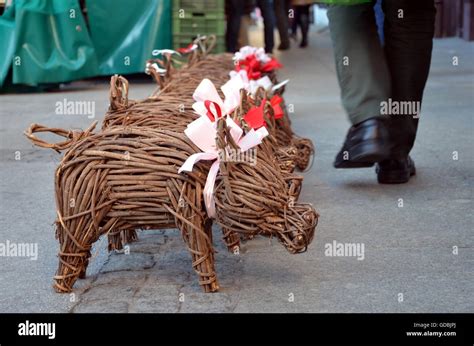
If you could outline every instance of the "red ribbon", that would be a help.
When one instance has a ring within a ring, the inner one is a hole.
[[[269,72],[276,69],[282,68],[283,66],[277,59],[273,58],[271,58],[271,60],[264,64],[261,69],[264,72]]]
[[[267,99],[263,99],[259,107],[253,107],[248,111],[244,117],[244,119],[251,128],[256,129],[257,129],[265,125],[264,112],[264,107]]]
[[[271,60],[264,64],[257,60],[256,54],[253,54],[248,56],[243,60],[238,61],[236,65],[236,71],[245,70],[249,79],[254,80],[261,78],[263,72],[269,72],[275,69],[278,69],[284,66],[276,59],[271,57]]]
[[[186,54],[191,52],[192,50],[193,52],[194,43],[190,43],[187,47],[178,48],[177,50],[179,53]]]
[[[245,60],[242,60],[237,63],[236,68],[237,72],[241,70],[245,70],[249,79],[258,79],[261,77],[260,66],[260,62],[256,59],[255,55],[249,55],[251,56],[247,56]]]
[[[271,98],[270,102],[272,106],[275,120],[276,119],[279,119],[283,117],[284,113],[280,105],[283,100],[279,95],[275,95]]]
[[[220,106],[216,102],[208,100],[206,100],[205,99],[204,104],[207,110],[207,115],[213,123],[216,119],[216,115],[217,117],[217,119],[222,117],[222,112]],[[211,108],[211,105],[213,105],[215,110],[215,114]]]

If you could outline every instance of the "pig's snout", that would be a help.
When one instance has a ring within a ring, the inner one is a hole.
[[[274,229],[277,230],[276,234],[279,240],[289,252],[293,254],[305,252],[313,239],[319,215],[310,204],[295,204],[294,206],[289,208],[285,211],[286,215],[275,224]]]

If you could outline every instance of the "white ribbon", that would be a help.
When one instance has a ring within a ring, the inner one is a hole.
[[[194,92],[193,97],[196,102],[192,106],[196,113],[202,116],[207,116],[208,109],[205,105],[205,101],[210,101],[216,103],[220,108],[223,116],[227,114],[231,114],[236,107],[240,104],[240,89],[245,87],[239,79],[230,80],[223,85],[221,88],[226,100],[222,100],[213,83],[208,79],[203,79]]]
[[[173,55],[174,54],[181,55],[180,53],[174,50],[168,49],[156,49],[152,51],[152,56],[155,56],[167,54]]]
[[[207,116],[208,109],[205,105],[205,101],[211,101],[216,103],[221,109],[231,136],[242,152],[244,152],[256,146],[261,143],[263,138],[268,135],[267,129],[262,127],[256,131],[252,129],[243,137],[243,130],[227,115],[231,113],[240,102],[240,91],[242,84],[237,80],[230,80],[221,88],[225,96],[225,102],[221,99],[215,87],[210,80],[204,79],[194,92],[193,97],[196,101],[193,105],[193,109],[202,116],[187,125],[185,132],[186,136],[203,152],[192,154],[178,170],[178,174],[184,171],[191,172],[195,164],[202,160],[215,160],[212,165],[208,174],[203,192],[204,200],[207,212],[210,218],[215,217],[214,187],[218,172],[220,159],[218,150],[216,146],[216,139],[217,133],[216,128],[217,120],[217,116],[214,116],[215,120],[214,122]]]
[[[270,61],[271,59],[269,55],[265,53],[265,52],[264,48],[260,47],[260,48],[249,46],[243,46],[245,47],[241,47],[239,51],[235,52],[234,56],[234,60],[245,60],[248,56],[255,55],[258,61],[262,62],[264,64]]]
[[[239,71],[232,71],[229,73],[231,82],[233,79],[237,83],[242,84],[244,89],[250,93],[251,95],[255,95],[256,91],[261,87],[267,91],[273,91],[273,84],[268,76],[265,76],[257,80],[249,80],[246,71],[241,70]],[[285,81],[285,85],[286,83],[288,81]],[[281,84],[283,83],[279,83],[279,85]]]
[[[150,74],[151,67],[152,68],[158,73],[163,76],[164,75],[166,74],[167,70],[158,66],[159,65],[155,62],[153,63],[147,62],[146,65],[145,72],[146,74]]]

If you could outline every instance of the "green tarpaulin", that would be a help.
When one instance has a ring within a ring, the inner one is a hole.
[[[138,1],[116,0],[90,0],[86,2],[89,29],[82,14],[78,0],[15,0],[0,19],[0,86],[4,81],[11,67],[13,84],[36,85],[42,83],[56,83],[100,75],[134,73],[143,71],[145,60],[151,57],[152,49],[171,48],[171,0],[146,0]]]
[[[157,1],[144,0],[139,1],[121,0],[86,0],[87,5],[91,36],[99,62],[99,70],[101,75],[117,73],[121,74],[143,72],[145,60],[151,58],[151,52],[155,49],[171,48],[172,44],[171,27],[171,0]]]
[[[15,29],[14,14],[14,6],[8,8],[6,12],[0,18],[0,86],[1,86],[7,75],[10,67],[12,63],[15,47],[15,34],[14,27]]]

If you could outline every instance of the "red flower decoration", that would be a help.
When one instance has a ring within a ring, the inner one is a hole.
[[[271,60],[266,63],[262,66],[261,71],[265,72],[269,72],[276,69],[282,68],[283,66],[277,59],[273,58],[271,58]]]
[[[264,108],[266,101],[266,99],[264,99],[261,104],[257,107],[253,107],[248,111],[244,117],[244,119],[251,128],[256,130],[257,129],[265,125],[264,114]]]
[[[243,60],[238,61],[235,68],[238,73],[241,70],[245,70],[249,79],[254,80],[261,78],[263,72],[269,72],[276,69],[283,67],[283,65],[274,58],[271,58],[271,60],[264,64],[261,63],[254,54],[248,56]]]
[[[279,95],[275,95],[271,98],[270,102],[272,106],[274,114],[274,118],[277,119],[279,119],[283,117],[284,113],[281,107],[281,103],[283,100]]]

